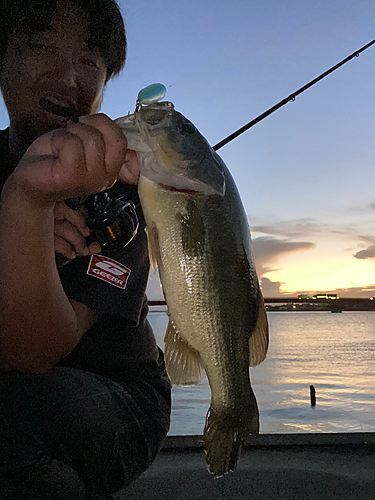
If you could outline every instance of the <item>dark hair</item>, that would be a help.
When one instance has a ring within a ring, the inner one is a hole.
[[[62,0],[68,1],[83,9],[90,19],[90,35],[87,45],[98,50],[107,65],[107,76],[106,81],[120,72],[125,63],[127,44],[123,19],[119,8],[115,0]],[[0,69],[11,35],[20,29],[36,32],[45,30],[49,28],[53,14],[57,9],[58,0],[0,0],[0,25],[2,26],[0,40]]]

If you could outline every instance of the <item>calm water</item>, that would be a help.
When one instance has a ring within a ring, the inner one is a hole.
[[[270,329],[270,347],[266,360],[258,367],[251,369],[251,382],[256,395],[260,412],[261,433],[334,432],[361,432],[375,431],[375,312],[344,312],[340,314],[321,312],[273,312],[268,314]],[[170,435],[202,434],[206,414],[210,401],[210,390],[206,377],[199,385],[187,388],[173,387],[173,405]],[[158,343],[162,348],[167,319],[166,313],[150,313],[149,318],[153,326]],[[316,407],[310,407],[310,385],[314,385],[316,392]]]

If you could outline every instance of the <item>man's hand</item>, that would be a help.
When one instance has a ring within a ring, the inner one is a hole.
[[[51,131],[38,138],[28,149],[12,175],[13,186],[15,182],[37,205],[50,205],[68,198],[92,194],[109,188],[116,182],[121,168],[128,174],[132,171],[133,167],[126,167],[133,164],[135,160],[127,159],[127,141],[119,128],[110,118],[103,114],[97,114],[79,118],[79,123],[68,123],[67,128]]]
[[[128,149],[125,159],[125,162],[121,168],[118,176],[118,180],[123,183],[128,184],[137,184],[139,179],[140,171],[139,164],[136,152]]]
[[[54,230],[55,252],[60,254],[70,260],[82,256],[88,256],[101,252],[100,243],[94,242],[87,246],[84,238],[89,237],[90,231],[86,224],[86,214],[84,209],[73,210],[67,206],[64,202],[57,202],[54,211]]]

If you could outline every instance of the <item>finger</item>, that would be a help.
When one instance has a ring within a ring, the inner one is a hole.
[[[84,147],[80,138],[64,129],[58,129],[45,134],[37,139],[28,149],[14,172],[29,191],[51,199],[58,198],[66,192],[66,197],[82,194],[86,194],[87,189],[86,174],[86,163]]]
[[[121,182],[129,184],[137,184],[139,179],[140,171],[138,159],[136,151],[131,150],[127,150],[126,159],[124,165],[122,166],[118,177]]]
[[[68,124],[68,131],[72,134],[80,139],[84,150],[85,158],[85,164],[89,183],[96,192],[108,188],[115,182],[117,175],[107,169],[105,160],[106,148],[106,144],[104,136],[100,130],[90,125],[83,123],[75,123],[73,122]]]
[[[84,236],[82,234],[77,228],[65,219],[61,221],[55,219],[55,224],[54,233],[56,237],[62,238],[69,243],[76,253],[81,256],[86,255],[86,249],[87,247]]]
[[[63,237],[55,235],[54,239],[55,249],[55,253],[58,253],[62,255],[67,259],[72,260],[78,257],[92,256],[101,252],[101,247],[99,243],[95,242],[91,243],[89,246],[85,246],[83,252],[76,252],[73,246],[66,240]]]
[[[55,204],[54,213],[55,220],[61,221],[66,220],[75,227],[81,233],[83,237],[89,237],[90,231],[86,224],[86,215],[81,209],[73,210],[67,206],[64,202],[59,202]]]
[[[100,253],[102,249],[101,248],[100,244],[97,242],[92,242],[87,248],[89,253],[88,254],[88,255],[92,255]]]
[[[66,258],[70,260],[74,259],[78,256],[77,255],[73,248],[71,244],[63,238],[55,235],[54,240],[55,252],[62,255]]]
[[[82,139],[77,135],[65,129],[57,129],[45,135],[50,138],[50,153],[52,156],[55,166],[52,165],[52,172],[59,171],[58,167],[60,166],[60,171],[65,170],[69,170],[70,175],[69,175],[72,185],[79,184],[85,187],[86,174],[87,170],[85,148]],[[43,150],[46,146],[44,140],[41,145]],[[56,182],[60,181],[57,177]]]
[[[117,177],[119,170],[125,161],[127,149],[127,140],[119,127],[106,115],[102,113],[86,116],[78,118],[80,123],[92,126],[102,133],[105,141],[105,163],[107,171],[110,175],[114,175]]]

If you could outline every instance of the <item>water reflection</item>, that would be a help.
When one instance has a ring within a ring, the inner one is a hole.
[[[331,432],[375,431],[375,312],[345,312],[340,315],[316,312],[275,312],[268,314],[271,340],[269,352],[265,361],[258,367],[251,369],[251,381],[259,404],[262,433]],[[199,386],[188,388],[173,387],[173,408],[170,434],[201,434],[210,400],[210,391],[206,377]],[[168,317],[162,313],[151,313],[149,317],[161,348]],[[315,386],[317,402],[313,409],[310,405],[310,384]]]

